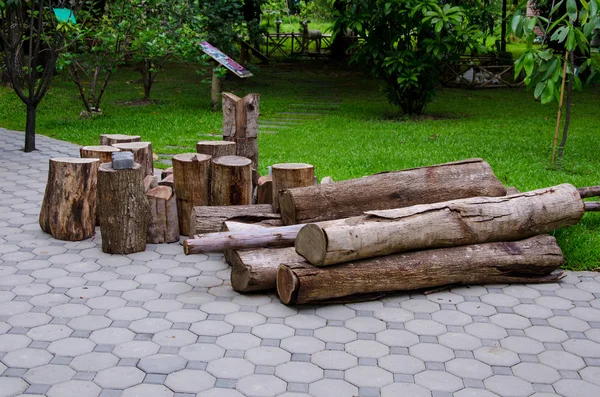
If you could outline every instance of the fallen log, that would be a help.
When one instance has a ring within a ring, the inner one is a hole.
[[[546,233],[559,228],[576,224],[584,214],[584,205],[576,188],[567,183],[558,186],[502,197],[478,197],[390,210],[368,211],[366,217],[349,218],[344,225],[339,222],[324,227],[314,224],[305,225],[298,234],[295,245],[296,251],[315,266],[326,266],[359,259],[415,250],[502,241],[512,241]]]
[[[562,253],[554,237],[544,235],[513,242],[498,242],[418,251],[356,261],[322,269],[301,261],[297,263],[284,263],[279,266],[277,273],[277,290],[281,301],[286,304],[320,303],[327,300],[367,293],[401,291],[420,289],[452,284],[515,283],[537,283],[557,281],[565,276],[562,271],[552,272],[563,264]]]
[[[197,206],[192,209],[189,223],[190,225],[190,232],[189,236],[193,238],[194,235],[221,231],[224,222],[233,218],[246,218],[246,223],[274,222],[276,226],[282,224],[280,215],[273,212],[272,204],[260,204],[258,205],[214,206]]]
[[[405,207],[418,204],[425,204],[470,197],[483,196],[503,196],[507,193],[501,182],[495,177],[489,164],[480,159],[471,159],[426,167],[378,174],[362,178],[286,190],[279,196],[282,218],[285,224],[311,223],[360,215],[365,211]]]

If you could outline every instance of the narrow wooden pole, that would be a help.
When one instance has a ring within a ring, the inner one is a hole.
[[[600,202],[584,202],[584,207],[586,212],[600,212]]]
[[[211,108],[213,112],[218,111],[219,101],[220,103],[221,85],[221,80],[215,72],[215,69],[212,70],[211,89]]]
[[[561,90],[559,104],[556,127],[553,144],[552,159],[552,163],[555,164],[556,155],[556,151],[559,133],[560,124],[562,113],[565,86],[567,67],[568,62],[567,58],[569,53],[567,49],[565,56],[565,61],[563,69]]]

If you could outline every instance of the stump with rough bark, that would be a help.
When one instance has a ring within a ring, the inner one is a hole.
[[[196,147],[197,153],[203,154],[210,155],[213,159],[225,156],[236,156],[236,146],[235,142],[225,141],[207,140],[197,142]]]
[[[102,252],[113,254],[127,254],[144,251],[146,247],[149,207],[143,183],[144,174],[141,166],[137,164],[131,169],[114,170],[110,162],[100,165],[98,172],[99,204],[101,210],[100,227],[102,238]]]
[[[101,134],[100,137],[100,145],[104,145],[111,146],[115,144],[123,143],[140,142],[142,137],[133,135],[113,134]]]
[[[179,242],[179,228],[177,211],[176,198],[171,187],[163,186],[159,186],[150,190],[146,193],[149,204],[150,212],[148,229],[147,242],[153,244]]]
[[[112,145],[118,148],[122,151],[127,151],[133,153],[135,162],[141,165],[144,175],[154,175],[154,166],[153,161],[152,142],[132,142],[130,143],[120,143]]]
[[[272,193],[273,195],[272,202],[275,212],[279,212],[279,193],[287,189],[311,186],[315,185],[314,167],[310,164],[298,163],[283,163],[281,164],[274,164],[272,167]]]
[[[39,223],[42,230],[52,235],[56,240],[77,241],[86,239],[94,235],[96,222],[98,159],[94,158],[54,158],[49,160],[49,166],[48,179],[39,217]]]
[[[100,160],[99,164],[110,162],[112,161],[112,152],[120,152],[120,149],[113,146],[100,145],[102,146],[85,146],[80,149],[80,158],[96,158]]]
[[[250,159],[237,156],[225,156],[212,160],[211,187],[211,205],[219,206],[230,205],[248,205],[252,204],[252,163]]]
[[[208,205],[210,200],[210,163],[211,157],[207,155],[194,153],[176,154],[172,159],[173,169],[173,183],[177,198],[177,203],[178,221],[181,235],[190,235],[190,218],[193,207],[198,206]]]

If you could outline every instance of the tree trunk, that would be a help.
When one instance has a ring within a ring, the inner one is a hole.
[[[218,112],[219,101],[221,93],[221,80],[215,72],[214,68],[212,72],[211,83],[211,108],[213,112]]]
[[[247,222],[253,223],[270,222],[281,225],[282,224],[280,215],[273,212],[271,204],[263,204],[261,205],[215,206],[195,206],[191,212],[190,223],[190,232],[189,236],[192,238],[197,234],[211,233],[221,231],[224,222],[230,219],[237,218],[245,218]]]
[[[551,273],[563,263],[562,253],[554,237],[544,235],[513,242],[500,242],[434,249],[361,260],[322,269],[303,262],[283,264],[279,267],[277,274],[277,286],[279,297],[284,304],[322,303],[327,300],[359,294],[378,292],[405,291],[454,284],[519,283],[556,282],[565,275],[562,271]]]
[[[273,204],[273,184],[272,175],[267,176],[262,176],[258,178],[257,189],[257,204]]]
[[[279,193],[285,190],[292,188],[314,186],[314,168],[311,164],[295,163],[272,164],[272,182],[273,207],[276,212],[280,212],[279,207]]]
[[[49,161],[48,179],[39,217],[39,222],[42,230],[52,235],[56,240],[77,241],[86,239],[94,235],[96,222],[96,212],[98,163],[96,159],[58,158],[54,158]]]
[[[424,204],[469,197],[482,196],[503,196],[507,193],[501,182],[495,177],[489,164],[480,159],[472,159],[426,167],[384,173],[330,184],[291,189],[284,192],[279,196],[282,218],[285,224],[310,223],[326,220],[337,219],[359,215],[365,211],[405,207],[417,204]]]
[[[137,142],[141,142],[141,137],[134,135],[112,134],[101,134],[100,137],[100,145],[108,146],[112,146],[116,144],[127,143]]]
[[[253,180],[257,181],[258,157],[258,141],[257,143],[260,94],[248,94],[244,98],[240,98],[230,93],[223,93],[222,97],[223,111],[223,140],[228,141],[236,142],[236,155],[248,158],[252,161],[252,167],[254,175]]]
[[[147,238],[147,243],[155,244],[162,243],[170,243],[179,241],[179,228],[176,201],[176,198],[171,187],[160,186],[152,189],[146,193],[150,208],[150,213]]]
[[[110,162],[112,162],[112,153],[121,151],[119,148],[112,146],[106,146],[102,145],[100,146],[85,146],[80,149],[80,158],[95,158],[99,159],[99,164]]]
[[[566,144],[567,139],[571,113],[572,90],[574,77],[571,73],[567,86],[567,94],[565,108],[565,121],[561,141],[558,147],[558,159],[559,163],[563,161],[564,148]],[[572,50],[569,56],[570,67],[573,68],[574,66],[574,55]]]
[[[232,156],[236,155],[236,146],[235,142],[207,140],[208,141],[201,141],[197,142],[196,147],[197,153],[209,155],[214,159],[224,156]]]
[[[556,229],[576,224],[584,214],[584,205],[576,188],[568,184],[503,197],[477,197],[397,209],[366,212],[367,216],[348,219],[345,225],[336,224],[323,227],[313,224],[306,225],[298,234],[295,245],[297,252],[315,266],[326,266],[361,259],[414,250],[474,244],[498,241],[512,241],[550,232]]]
[[[151,142],[133,142],[129,143],[121,143],[113,144],[114,147],[118,148],[122,151],[127,151],[133,153],[135,162],[140,164],[145,175],[154,175],[153,154]]]
[[[127,254],[144,251],[146,247],[149,211],[149,205],[144,191],[143,180],[144,176],[142,167],[136,163],[133,169],[113,170],[111,163],[100,164],[98,172],[99,204],[101,211],[100,226],[102,238],[102,252],[113,254]]]
[[[24,152],[31,152],[36,150],[35,141],[36,116],[37,110],[37,105],[31,104],[26,104],[27,108],[26,119],[25,144],[24,148]]]
[[[180,229],[180,233],[187,236],[191,234],[190,229],[190,218],[193,207],[198,206],[208,205],[210,197],[210,163],[211,157],[203,154],[189,153],[184,154],[178,154],[172,157],[174,187],[177,197],[177,201],[178,221]]]
[[[226,205],[248,205],[252,204],[252,164],[250,159],[237,156],[225,156],[212,160],[211,193],[211,205],[219,206]]]

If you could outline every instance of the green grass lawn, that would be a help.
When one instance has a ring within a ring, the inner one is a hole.
[[[339,70],[325,65],[288,64],[263,67],[255,71],[255,77],[244,81],[231,79],[224,82],[224,89],[241,96],[251,92],[261,93],[260,120],[269,121],[297,117],[298,124],[279,129],[277,134],[259,133],[260,172],[264,174],[269,165],[281,162],[306,162],[314,164],[319,177],[330,175],[337,181],[382,171],[427,165],[479,156],[489,162],[502,182],[524,191],[567,182],[580,187],[600,184],[600,163],[598,155],[598,138],[600,131],[600,92],[597,87],[574,95],[571,126],[562,169],[553,170],[548,167],[555,124],[557,105],[543,106],[534,100],[532,91],[505,89],[481,90],[442,89],[423,118],[408,121],[399,119],[395,109],[388,104],[378,82],[368,79],[357,73]],[[83,145],[97,145],[100,133],[136,134],[153,143],[155,153],[166,154],[193,151],[195,141],[220,137],[222,114],[209,112],[209,87],[190,69],[180,65],[171,65],[168,70],[160,74],[152,94],[159,103],[145,106],[125,106],[121,102],[142,98],[143,92],[138,75],[131,69],[121,69],[109,87],[102,108],[105,115],[91,120],[78,119],[82,108],[74,84],[58,78],[39,108],[37,130],[41,134]],[[600,215],[587,213],[581,223],[555,233],[565,254],[568,269],[592,269],[600,267]],[[25,120],[24,107],[11,90],[0,87],[0,126],[23,131]],[[279,114],[283,112],[300,113],[298,105],[307,103],[334,109],[316,116]]]

